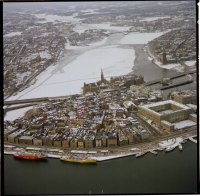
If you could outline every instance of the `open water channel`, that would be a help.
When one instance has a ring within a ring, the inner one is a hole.
[[[189,141],[183,145],[183,150],[182,152],[177,148],[170,152],[161,151],[156,155],[149,153],[136,159],[134,155],[128,157],[102,162],[98,162],[95,164],[85,164],[65,162],[58,159],[48,158],[48,160],[37,161],[35,160],[22,160],[14,158],[12,155],[4,155],[4,190],[6,195],[49,194],[88,194],[90,189],[92,194],[101,194],[102,188],[104,194],[117,194],[162,193],[193,193],[197,192],[197,145]]]
[[[133,156],[103,162],[99,162],[96,164],[80,164],[63,162],[58,159],[54,159],[50,158],[45,161],[36,161],[15,159],[12,155],[4,155],[4,190],[6,195],[39,194],[88,194],[90,189],[92,194],[101,194],[101,186],[104,194],[119,194],[158,193],[193,193],[197,192],[197,145],[189,141],[183,145],[183,150],[182,152],[177,148],[171,152],[167,153],[163,152],[159,152],[157,156],[149,153],[142,157],[136,158]],[[146,53],[142,49],[142,45],[119,45],[118,47],[130,49],[132,48],[135,50],[137,58],[135,60],[133,68],[133,72],[138,75],[142,74],[147,81],[176,74],[176,72],[174,71],[161,68],[149,61]],[[117,34],[109,37],[104,45],[107,46],[117,44],[116,41],[120,39],[125,35]],[[195,84],[188,84],[178,88],[179,89],[195,89]],[[166,98],[171,89],[164,91],[164,97]],[[73,60],[73,52],[71,52],[69,61]],[[75,52],[75,56],[80,55]],[[177,80],[182,80],[185,78],[180,78]]]

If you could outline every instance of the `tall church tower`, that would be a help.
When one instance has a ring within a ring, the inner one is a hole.
[[[164,45],[163,56],[163,63],[164,65],[167,64],[166,54],[165,47]]]
[[[71,95],[70,97],[69,110],[72,111],[74,110],[74,106],[72,100],[71,99]]]
[[[101,68],[101,82],[104,82],[104,78],[103,71]]]

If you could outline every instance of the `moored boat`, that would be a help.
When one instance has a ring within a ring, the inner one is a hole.
[[[18,152],[12,155],[16,158],[27,159],[47,159],[48,155],[40,153],[41,152],[28,152],[24,151],[26,152]]]
[[[84,157],[70,156],[64,156],[59,159],[61,160],[71,162],[86,163],[96,163],[97,161],[97,159],[90,158],[88,157]]]
[[[150,150],[150,152],[157,155],[157,152],[153,150]]]
[[[141,152],[135,155],[137,156],[134,157],[139,157],[145,154],[144,152]]]
[[[184,140],[180,143],[186,143],[187,141],[187,139],[182,139]]]
[[[172,146],[169,147],[164,150],[167,152],[171,151],[176,147],[170,147]]]
[[[182,151],[182,145],[180,144],[178,145],[180,150]]]

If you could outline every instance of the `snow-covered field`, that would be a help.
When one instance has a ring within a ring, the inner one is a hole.
[[[84,25],[86,24],[78,25],[73,29],[73,30],[78,32],[79,34],[84,32],[85,30],[90,29],[102,29],[109,30],[113,30],[121,32],[122,31],[126,31],[130,29],[132,27],[130,26],[123,27],[117,26],[110,26],[111,23],[107,22],[109,23],[96,24],[92,24]]]
[[[138,21],[152,21],[165,18],[169,18],[171,16],[167,16],[165,17],[152,17],[144,18]]]
[[[156,33],[138,33],[134,32],[136,33],[130,33],[122,38],[119,42],[119,43],[124,44],[146,44],[150,41],[162,35],[163,33],[164,32]]]
[[[51,56],[47,51],[43,51],[39,53],[41,58],[43,58],[50,59],[51,57]]]
[[[11,32],[13,33],[5,34],[4,37],[9,37],[17,35],[21,35],[21,32]]]
[[[174,64],[162,65],[159,66],[166,69],[171,69],[176,67],[181,65],[177,63]]]
[[[65,45],[65,49],[68,50],[72,49],[73,50],[81,50],[86,48],[90,48],[87,46],[71,46],[68,41]],[[95,46],[102,45],[106,42],[108,38],[106,36],[103,40],[96,42],[88,44],[90,46]]]
[[[71,16],[62,16],[54,15],[38,14],[32,14],[34,15],[38,18],[44,18],[47,20],[43,21],[39,21],[39,23],[56,22],[53,20],[57,20],[63,22],[78,22],[81,20],[77,18],[74,18],[75,15]]]
[[[194,66],[196,62],[196,60],[192,60],[194,61],[185,61],[184,63],[188,66]]]
[[[33,106],[28,106],[30,107],[26,107],[24,108],[18,109],[11,111],[7,112],[4,118],[4,120],[7,120],[12,121],[20,117],[23,117],[26,111],[27,111],[33,108]]]
[[[173,123],[174,125],[175,130],[177,128],[178,129],[182,129],[183,128],[193,126],[198,124],[193,121],[189,120],[185,120],[177,123]]]

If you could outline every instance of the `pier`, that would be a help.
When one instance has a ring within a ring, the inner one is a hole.
[[[197,144],[197,140],[196,140],[191,137],[188,138],[188,139],[193,142]]]

